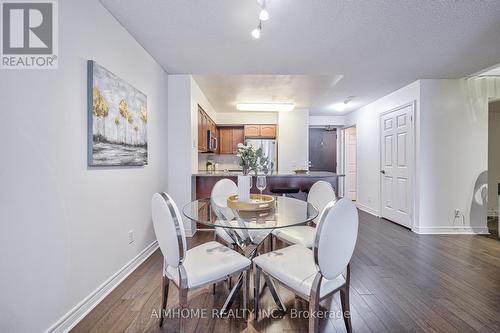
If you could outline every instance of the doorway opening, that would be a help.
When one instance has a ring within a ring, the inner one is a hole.
[[[337,129],[332,126],[328,126],[324,127],[309,127],[309,171],[321,171],[336,172],[337,166]]]
[[[343,196],[347,197],[353,201],[357,201],[357,129],[355,125],[351,127],[347,127],[342,130],[343,134],[342,147],[343,145],[343,171],[341,176],[343,177]]]
[[[495,239],[499,239],[499,206],[500,184],[500,145],[497,143],[500,142],[500,98],[490,98],[488,105],[488,170],[487,174],[488,190],[487,198],[488,202],[488,211],[487,224],[490,235],[487,236]],[[485,192],[482,197],[486,196]],[[484,200],[486,198],[480,198]]]

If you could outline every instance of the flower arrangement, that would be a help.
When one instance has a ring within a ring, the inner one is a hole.
[[[248,175],[252,170],[256,176],[259,171],[263,171],[267,175],[273,168],[273,162],[268,160],[270,159],[263,154],[262,148],[257,148],[257,149],[250,145],[245,145],[240,143],[238,144],[237,155],[240,159],[240,165],[242,169],[244,175]]]

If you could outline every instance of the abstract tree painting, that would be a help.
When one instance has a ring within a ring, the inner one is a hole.
[[[88,60],[88,166],[142,166],[147,164],[147,125],[148,119],[147,96],[94,61]]]

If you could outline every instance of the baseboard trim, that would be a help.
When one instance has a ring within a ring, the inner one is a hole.
[[[155,240],[136,256],[89,295],[62,317],[45,332],[50,333],[68,332],[94,308],[142,263],[158,248],[158,242]]]
[[[414,226],[411,230],[419,234],[489,234],[489,231],[487,227],[420,227]]]
[[[361,210],[377,217],[380,217],[379,211],[371,208],[362,204],[358,202],[356,204],[357,208]]]

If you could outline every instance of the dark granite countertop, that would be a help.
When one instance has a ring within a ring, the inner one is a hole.
[[[275,172],[267,177],[333,177],[337,175],[336,173],[323,171],[311,171],[305,174],[299,174],[288,172]],[[235,177],[242,174],[242,172],[232,171],[227,172],[221,171],[201,171],[193,174],[194,177]]]

